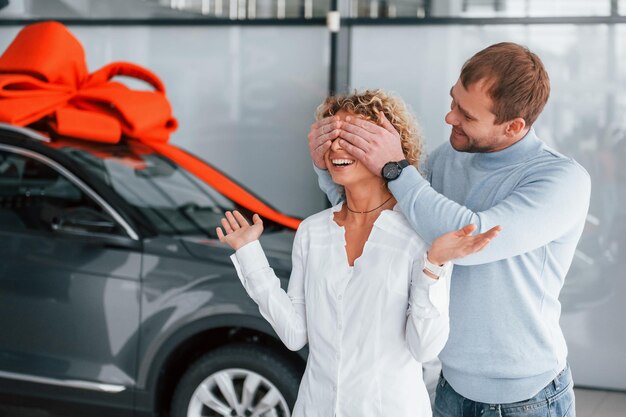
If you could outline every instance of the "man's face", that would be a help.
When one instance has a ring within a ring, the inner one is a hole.
[[[450,112],[446,115],[445,120],[452,128],[450,139],[451,144],[454,149],[461,152],[481,153],[498,151],[511,145],[511,139],[505,135],[507,123],[495,124],[496,117],[492,112],[493,101],[487,93],[488,83],[484,80],[475,83],[466,88],[459,79],[451,89],[450,94],[452,99]]]

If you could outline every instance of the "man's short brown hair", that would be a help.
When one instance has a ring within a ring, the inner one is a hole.
[[[548,99],[550,92],[550,84],[548,75],[539,57],[523,46],[509,42],[503,42],[488,47],[477,53],[466,62],[463,66],[460,77],[461,82],[466,89],[472,84],[485,80],[488,88],[487,92],[493,101],[492,113],[496,116],[495,124],[500,124],[520,117],[524,119],[527,126],[531,126],[542,111]]]

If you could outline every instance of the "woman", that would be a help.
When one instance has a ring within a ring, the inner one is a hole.
[[[217,233],[221,240],[237,251],[231,258],[246,290],[287,347],[296,351],[309,343],[309,357],[293,413],[294,417],[378,417],[431,416],[430,403],[422,378],[420,363],[436,357],[446,342],[449,328],[448,307],[451,260],[480,250],[498,233],[498,227],[478,236],[469,236],[475,227],[471,225],[437,238],[430,249],[412,229],[403,215],[395,209],[395,201],[382,178],[373,174],[335,141],[325,156],[326,165],[335,183],[342,185],[345,202],[305,219],[296,233],[292,255],[292,272],[287,293],[281,289],[279,280],[270,268],[258,241],[263,229],[262,220],[255,214],[251,226],[239,212],[227,212]],[[347,117],[359,117],[378,122],[385,116],[400,133],[405,156],[410,164],[416,164],[420,155],[420,142],[415,123],[400,100],[375,90],[343,97],[330,97],[318,108],[317,119],[333,115],[342,121]]]

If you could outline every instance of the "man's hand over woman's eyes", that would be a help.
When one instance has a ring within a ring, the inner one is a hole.
[[[327,169],[324,158],[325,152],[331,147],[331,142],[339,136],[341,124],[342,122],[335,116],[331,116],[320,120],[311,125],[310,131],[308,135],[308,141],[311,157],[315,166],[321,169]]]

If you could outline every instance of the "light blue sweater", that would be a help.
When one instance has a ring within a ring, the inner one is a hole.
[[[464,153],[455,151],[449,143],[442,145],[429,158],[428,182],[412,167],[405,168],[400,177],[388,184],[402,210],[419,235],[428,243],[442,234],[471,223],[477,224],[480,233],[500,224],[504,230],[483,251],[456,261],[452,279],[450,310],[450,337],[440,356],[445,378],[460,395],[478,402],[497,404],[521,401],[534,396],[566,366],[567,347],[559,324],[561,307],[558,297],[584,226],[590,198],[590,179],[586,170],[573,160],[553,151],[539,139],[532,129],[523,139],[510,147],[495,153]],[[327,171],[317,170],[321,187],[335,204],[342,198]]]

